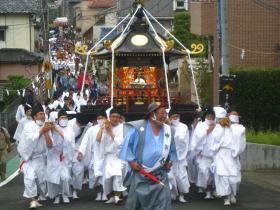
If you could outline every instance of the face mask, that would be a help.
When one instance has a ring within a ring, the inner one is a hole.
[[[213,124],[214,124],[214,122],[216,121],[212,120],[205,119],[206,124],[209,126]]]
[[[175,119],[171,120],[172,125],[177,126],[179,124],[180,120],[179,118],[175,120],[173,120]]]
[[[102,118],[101,120],[97,120],[97,124],[101,127],[104,123],[104,120]]]
[[[153,112],[153,119],[152,117],[153,121],[155,121],[158,125],[162,126],[160,125],[164,125],[162,124],[164,123],[158,120],[157,119],[155,112]]]
[[[230,115],[229,118],[230,121],[234,123],[239,123],[239,116],[235,115]]]
[[[44,122],[45,121],[39,120],[37,120],[35,121],[37,125],[42,126],[43,126]]]
[[[63,120],[59,120],[59,125],[62,127],[66,127],[68,124],[68,119],[61,119]]]

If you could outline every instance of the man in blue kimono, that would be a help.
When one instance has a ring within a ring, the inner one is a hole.
[[[167,210],[171,209],[171,197],[168,180],[168,176],[167,174],[171,166],[173,161],[177,160],[174,138],[174,132],[169,125],[164,123],[166,119],[167,115],[165,108],[159,104],[151,103],[148,107],[147,113],[144,119],[142,120],[126,123],[124,128],[125,138],[120,154],[120,158],[128,162],[131,169],[127,177],[125,184],[130,186],[130,190],[127,199],[126,208],[130,210],[138,210],[142,209],[149,210]],[[153,181],[139,172],[142,168],[147,172],[153,175],[165,185],[163,186]]]

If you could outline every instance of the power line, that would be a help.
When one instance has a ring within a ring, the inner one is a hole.
[[[256,4],[262,7],[275,13],[280,14],[280,7],[276,7],[268,3],[264,0],[254,0],[255,4]]]

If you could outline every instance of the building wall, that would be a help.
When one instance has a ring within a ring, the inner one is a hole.
[[[0,64],[0,80],[7,80],[9,75],[21,75],[27,78],[32,78],[32,76],[37,76],[40,71],[40,65],[30,65],[12,64]]]
[[[279,12],[280,4],[280,0],[267,0],[263,1],[251,0],[228,0],[228,33],[229,67],[280,67],[280,50],[277,51],[277,46],[280,47],[280,16]],[[191,22],[191,32],[198,35],[207,36],[212,36],[214,41],[213,43],[214,51],[213,92],[214,92],[213,97],[214,105],[218,105],[218,85],[220,66],[220,56],[216,22],[217,16],[217,5],[215,0],[194,0],[191,4],[191,13],[192,17]],[[242,52],[244,52],[244,56],[242,57]]]
[[[74,5],[76,24],[76,28],[80,28],[81,29],[81,33],[83,34],[95,24],[96,20],[96,14],[97,16],[100,12],[100,9],[93,9],[88,7],[88,1],[82,1],[82,2],[75,6]]]
[[[229,39],[230,67],[280,67],[280,50],[279,48],[278,55],[276,49],[278,44],[280,48],[280,16],[279,10],[280,6],[280,0],[266,0],[265,3],[273,7],[278,8],[278,12],[275,11],[262,6],[258,4],[253,0],[230,0],[228,6],[229,10],[228,19]],[[242,49],[245,49],[244,59],[241,58]]]
[[[280,0],[266,0],[264,3],[272,8],[256,3],[259,1],[251,0],[228,0],[228,33],[229,39],[230,67],[280,67],[280,50],[277,51],[277,45],[279,48],[280,42],[280,17],[279,12],[280,4]],[[192,2],[191,10],[192,14],[192,23],[191,30],[194,34],[203,35],[210,35],[214,36],[214,45],[218,50],[218,43],[216,29],[216,14],[217,6],[215,1],[198,1],[196,2]],[[241,58],[241,54],[243,49],[245,50],[244,59]],[[208,10],[212,8],[212,12]]]
[[[3,47],[8,48],[20,48],[25,49],[29,51],[34,51],[34,27],[30,26],[29,19],[29,15],[0,15],[0,25],[2,26],[6,26],[8,27],[6,31],[5,38],[5,43],[2,43],[1,45],[2,49]],[[31,33],[31,37],[30,39],[30,35]]]

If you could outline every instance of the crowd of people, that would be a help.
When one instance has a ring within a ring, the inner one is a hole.
[[[162,210],[171,208],[171,200],[178,200],[183,203],[187,202],[187,196],[191,185],[195,185],[200,193],[205,193],[205,199],[214,199],[214,197],[223,197],[225,206],[237,203],[236,197],[241,179],[241,166],[239,157],[246,147],[245,128],[239,122],[238,112],[233,111],[228,113],[221,107],[207,108],[204,113],[203,122],[198,116],[194,119],[193,124],[188,126],[180,121],[180,113],[174,108],[167,114],[164,106],[154,103],[149,105],[143,120],[128,122],[124,122],[118,109],[112,109],[108,119],[105,110],[95,114],[95,118],[90,120],[87,116],[78,112],[72,120],[69,116],[68,99],[72,94],[62,93],[61,98],[65,101],[55,100],[52,104],[56,110],[49,112],[47,108],[51,104],[45,104],[45,108],[40,103],[36,103],[32,106],[24,104],[24,114],[19,121],[14,137],[17,143],[17,150],[22,160],[20,168],[24,175],[24,197],[30,199],[30,208],[34,209],[43,205],[39,202],[46,199],[53,199],[53,204],[58,204],[62,201],[69,204],[70,198],[79,200],[79,192],[84,188],[84,183],[88,183],[90,189],[94,189],[97,194],[95,200],[119,204],[126,196],[126,207],[131,210],[138,209]]]

